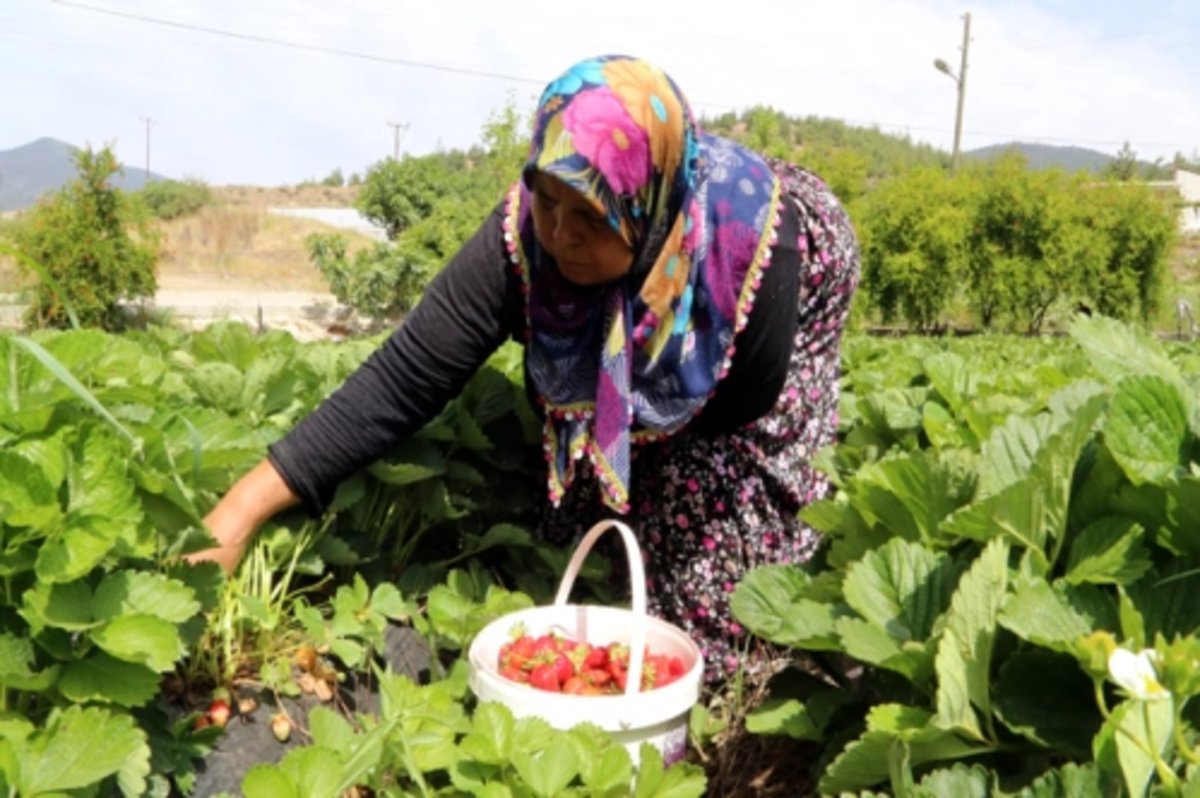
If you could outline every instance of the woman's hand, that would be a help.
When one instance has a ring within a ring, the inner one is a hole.
[[[298,499],[269,460],[264,460],[242,477],[206,516],[204,522],[219,543],[219,547],[191,554],[185,559],[192,564],[207,561],[217,562],[228,574],[232,574],[259,527],[276,513],[298,503]]]

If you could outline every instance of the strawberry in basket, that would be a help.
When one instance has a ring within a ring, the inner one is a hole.
[[[550,634],[533,637],[516,628],[512,639],[501,647],[498,660],[499,674],[509,680],[544,691],[575,695],[617,695],[623,693],[628,682],[629,650],[627,646],[613,642],[603,647]],[[641,676],[641,690],[651,690],[666,686],[679,679],[686,670],[681,658],[653,652],[646,648]]]

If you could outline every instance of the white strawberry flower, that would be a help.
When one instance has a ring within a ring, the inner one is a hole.
[[[1152,649],[1145,649],[1136,654],[1126,649],[1116,648],[1109,657],[1108,666],[1110,678],[1132,698],[1145,701],[1163,700],[1170,697],[1170,693],[1159,683],[1154,665],[1159,653]]]

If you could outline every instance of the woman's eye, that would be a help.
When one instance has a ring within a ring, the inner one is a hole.
[[[549,210],[554,208],[557,206],[557,202],[552,198],[544,194],[536,193],[535,197],[540,205]]]

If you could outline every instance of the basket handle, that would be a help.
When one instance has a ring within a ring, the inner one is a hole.
[[[631,585],[633,624],[630,647],[629,673],[632,677],[627,680],[625,691],[626,696],[633,696],[641,690],[641,675],[644,657],[646,632],[646,580],[640,548],[633,533],[627,525],[614,519],[607,519],[596,524],[587,532],[576,549],[564,573],[554,604],[565,605],[585,558],[598,538],[609,529],[616,529],[621,535],[626,552]]]

